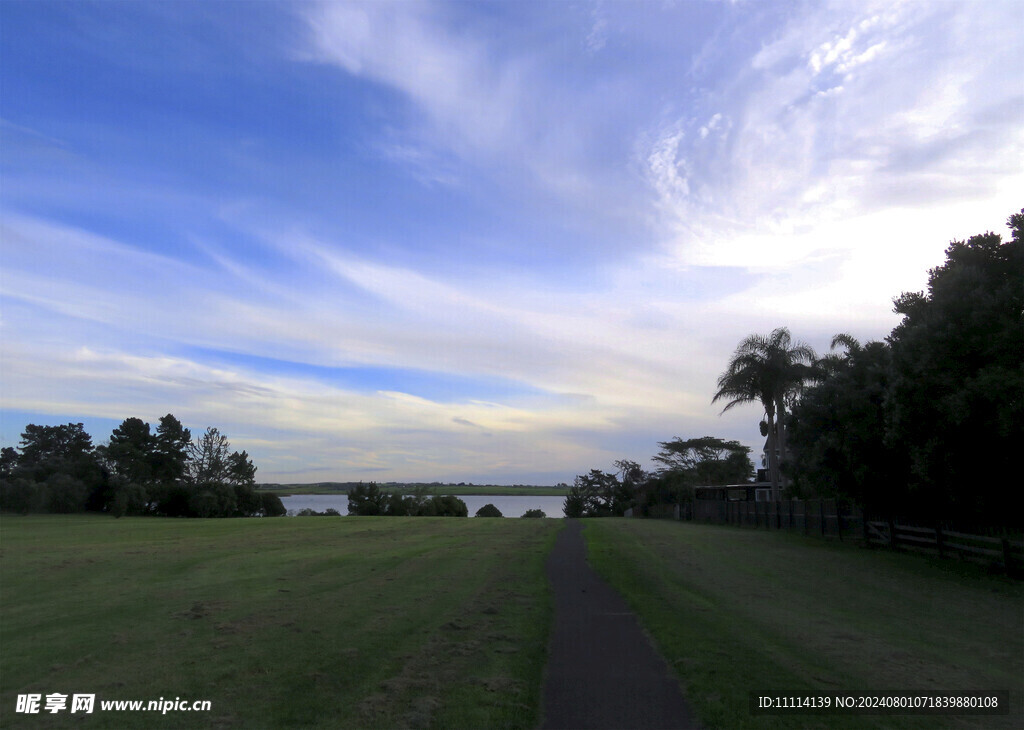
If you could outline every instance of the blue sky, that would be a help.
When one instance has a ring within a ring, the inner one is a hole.
[[[99,443],[122,418],[174,414],[195,432],[214,424],[254,458],[260,480],[432,480],[553,483],[624,457],[647,463],[659,440],[715,434],[759,447],[757,407],[720,413],[710,402],[717,376],[742,337],[783,326],[822,351],[835,332],[880,339],[896,324],[891,298],[919,288],[951,239],[996,229],[1024,203],[1024,38],[1016,2],[598,2],[524,3],[6,2],[0,11],[0,443],[15,446],[25,423],[86,422]]]

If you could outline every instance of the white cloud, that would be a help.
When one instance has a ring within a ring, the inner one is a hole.
[[[2,353],[4,406],[10,408],[40,413],[78,414],[115,419],[136,415],[152,421],[170,410],[184,422],[198,428],[214,424],[231,437],[234,447],[247,449],[260,467],[262,480],[297,472],[313,475],[327,468],[338,478],[377,478],[414,479],[443,474],[447,479],[510,469],[522,471],[527,464],[540,460],[543,470],[570,475],[587,463],[605,460],[606,456],[587,434],[612,433],[629,411],[575,401],[525,408],[479,401],[444,403],[400,392],[363,393],[301,379],[270,376],[237,368],[212,367],[189,359],[80,348],[5,347]],[[39,362],[48,363],[40,373]]]
[[[607,16],[604,12],[603,5],[599,2],[595,3],[591,11],[592,15],[592,24],[585,40],[585,45],[588,51],[592,53],[596,53],[604,49],[608,41],[609,33],[609,22]]]
[[[496,67],[485,44],[468,34],[458,32],[441,22],[436,7],[424,2],[379,2],[358,4],[327,2],[304,7],[303,15],[311,34],[311,47],[303,52],[315,60],[339,65],[351,74],[392,86],[406,94],[427,113],[436,133],[442,135],[446,145],[456,149],[467,145],[480,151],[503,147],[516,134],[515,117],[516,101],[520,97],[521,69],[513,62]]]
[[[673,358],[680,354],[676,347],[663,345],[663,322],[642,322],[649,304],[632,283],[574,293],[525,288],[522,281],[480,280],[439,280],[410,269],[345,256],[323,243],[292,236],[280,245],[299,262],[333,276],[317,286],[293,290],[287,298],[273,293],[289,288],[278,272],[260,272],[219,253],[211,270],[170,260],[72,229],[23,218],[9,218],[3,295],[49,312],[45,325],[27,310],[5,325],[12,341],[27,338],[37,325],[55,341],[76,341],[77,320],[94,322],[82,339],[113,349],[125,340],[159,350],[161,341],[330,365],[359,364],[386,367],[419,368],[471,377],[500,375],[552,393],[588,393],[608,407],[646,406],[674,401]],[[44,275],[33,270],[39,258],[54,262]]]
[[[796,17],[752,58],[749,72],[724,95],[712,99],[733,122],[727,141],[715,140],[711,122],[703,123],[685,145],[680,143],[685,129],[697,126],[688,116],[669,122],[650,135],[646,163],[652,194],[663,214],[661,227],[670,250],[690,264],[789,267],[821,251],[848,251],[854,260],[864,255],[864,245],[827,231],[843,229],[844,222],[893,210],[923,219],[954,204],[975,202],[1001,211],[1019,168],[1005,161],[1024,159],[1024,123],[1010,115],[978,118],[1022,95],[1014,72],[1024,61],[1018,34],[1006,32],[1015,14],[1010,4],[832,4]],[[678,183],[684,169],[687,185]]]
[[[575,225],[589,217],[592,230],[601,231],[618,218],[637,219],[628,204],[638,193],[635,181],[622,174],[629,164],[627,125],[640,111],[633,102],[644,94],[627,74],[607,73],[595,83],[566,75],[566,69],[591,63],[605,44],[611,23],[601,4],[589,10],[564,4],[544,14],[545,22],[514,27],[467,22],[459,13],[468,6],[421,1],[353,4],[328,2],[304,6],[299,15],[310,33],[295,54],[298,59],[334,65],[353,76],[397,92],[407,104],[387,120],[374,146],[389,160],[403,165],[413,177],[427,185],[466,185],[478,174],[512,199],[537,195],[540,201],[554,196],[573,208]],[[581,47],[565,42],[564,32],[578,33],[581,22],[590,29]],[[548,20],[548,14],[572,25],[569,31]],[[561,30],[552,34],[548,21]]]

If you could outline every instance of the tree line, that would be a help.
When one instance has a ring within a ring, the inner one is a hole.
[[[863,507],[866,514],[926,525],[941,524],[963,528],[1024,528],[1021,470],[1017,449],[1024,440],[1024,210],[1009,217],[1010,241],[992,232],[949,243],[943,264],[930,270],[926,290],[901,294],[892,301],[902,320],[883,341],[862,343],[845,332],[833,336],[829,353],[821,357],[782,326],[768,335],[752,334],[740,342],[718,381],[712,402],[724,402],[724,412],[748,402],[762,406],[761,434],[766,440],[766,472],[773,499],[829,497],[850,499]],[[631,508],[647,515],[660,504],[679,504],[692,498],[692,486],[748,482],[753,468],[740,468],[750,450],[733,443],[706,437],[662,443],[663,451],[653,459],[663,466],[649,474],[633,461],[615,461],[616,472],[593,471],[577,477],[566,501],[567,516],[615,515]]]
[[[660,465],[656,469],[648,471],[635,461],[621,460],[613,462],[616,471],[591,470],[588,474],[576,476],[564,503],[566,517],[589,517],[620,516],[631,510],[638,516],[661,515],[666,509],[692,500],[695,486],[720,485],[749,482],[754,474],[754,466],[749,457],[750,448],[736,442],[708,436],[684,440],[678,437],[666,442],[660,442],[661,449],[652,459]]]
[[[943,264],[930,270],[926,290],[902,294],[894,299],[894,311],[903,318],[884,341],[861,343],[844,333],[833,337],[831,353],[794,372],[788,392],[793,405],[780,430],[779,469],[795,495],[845,497],[862,505],[868,513],[935,526],[1024,528],[1024,514],[1018,449],[1024,437],[1024,212],[1009,216],[1010,241],[991,231],[949,244]]]
[[[464,501],[452,495],[428,495],[429,487],[423,486],[417,487],[411,495],[382,491],[375,482],[362,483],[348,492],[348,509],[350,515],[365,516],[421,516],[468,517],[468,508]]]
[[[107,444],[95,446],[81,422],[55,426],[27,425],[21,436],[20,448],[4,447],[0,453],[0,509],[23,513],[36,512],[67,513],[90,511],[122,515],[155,515],[183,517],[280,516],[286,512],[278,496],[255,491],[256,467],[245,451],[232,451],[229,440],[216,428],[210,427],[196,440],[172,413],[165,415],[154,430],[139,418],[127,418],[113,431]]]

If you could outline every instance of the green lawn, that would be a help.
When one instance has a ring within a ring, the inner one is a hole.
[[[781,727],[939,727],[1024,728],[1024,586],[971,565],[830,543],[783,533],[669,521],[587,520],[585,531],[591,563],[626,597],[679,677],[696,712],[708,728]],[[939,717],[874,716],[840,717],[751,716],[748,694],[831,695],[861,692],[961,691],[1010,690],[1013,716]]]
[[[99,727],[535,727],[537,720],[551,608],[542,565],[562,521],[422,518],[338,518],[210,520],[4,515],[0,523],[0,727]],[[834,544],[782,533],[654,520],[587,520],[591,562],[626,596],[685,685],[688,698],[707,727],[1024,727],[1021,707],[1024,670],[1024,586],[973,566]],[[834,695],[866,690],[900,692],[955,689],[976,692],[1011,689],[1014,716],[947,718],[750,716],[749,692]],[[96,713],[87,717],[14,714],[15,696],[30,693],[95,693],[98,700],[182,698],[213,701],[209,714]]]
[[[539,718],[539,697],[550,619],[550,602],[542,564],[561,522],[553,520],[482,520],[442,518],[338,518],[210,520],[4,515],[0,524],[0,648],[0,727],[23,727],[79,727],[447,727],[533,727]],[[86,717],[14,714],[16,694],[93,693],[100,699],[211,699],[213,712],[160,716],[149,713],[96,713]]]

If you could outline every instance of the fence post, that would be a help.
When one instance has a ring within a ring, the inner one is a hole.
[[[824,498],[820,498],[819,501],[820,527],[821,535],[824,536],[826,535],[826,523],[825,519]]]
[[[1008,539],[1004,537],[1001,540],[1001,545],[1003,553],[1005,570],[1008,576],[1013,576],[1016,574],[1016,569],[1012,560],[1012,556]]]
[[[758,504],[755,497],[754,506],[754,524],[755,528],[760,527],[760,512]]]
[[[843,527],[841,511],[840,501],[837,497],[834,500],[836,511],[837,528],[838,536],[841,542],[843,541]]]
[[[936,543],[939,557],[942,558],[944,557],[944,552],[943,535],[941,525],[937,524],[935,529],[936,539]]]
[[[782,505],[781,501],[776,501],[775,505],[776,511],[776,528],[781,530],[781,505]]]
[[[894,550],[898,550],[898,543],[896,531],[896,524],[893,518],[890,517],[888,521],[890,533],[890,547]]]

